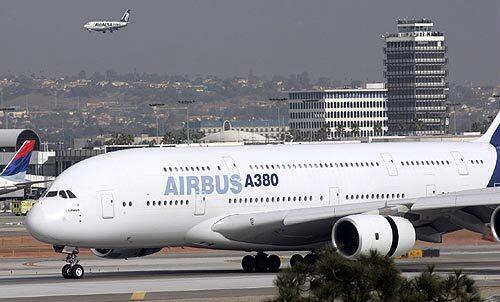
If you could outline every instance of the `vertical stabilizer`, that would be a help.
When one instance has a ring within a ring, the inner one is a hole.
[[[17,180],[24,180],[27,173],[32,151],[34,150],[35,144],[35,140],[26,140],[21,147],[15,154],[8,164],[5,168],[0,175],[1,177],[5,177]]]
[[[499,112],[489,127],[485,134],[484,134],[476,141],[480,142],[489,143],[496,147],[500,147],[500,127],[499,129],[500,123],[500,112]]]
[[[127,9],[120,20],[122,22],[129,22],[130,15],[130,11],[132,10],[128,9]]]

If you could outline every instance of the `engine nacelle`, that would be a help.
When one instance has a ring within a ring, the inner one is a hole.
[[[354,259],[358,257],[362,254],[366,254],[371,250],[377,250],[380,254],[392,257],[397,257],[411,250],[415,244],[416,236],[415,230],[411,222],[404,218],[392,216],[370,215],[352,215],[339,219],[332,228],[332,241],[334,246],[340,254],[350,259]]]
[[[93,254],[99,257],[113,259],[122,259],[136,257],[141,257],[153,254],[159,252],[162,248],[147,248],[125,249],[106,249],[92,248],[91,250]]]
[[[495,240],[500,243],[500,206],[493,211],[490,222],[491,232]]]

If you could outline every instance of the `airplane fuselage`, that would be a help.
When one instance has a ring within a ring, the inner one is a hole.
[[[29,229],[40,231],[31,233],[38,239],[56,245],[108,248],[190,246],[242,250],[307,250],[322,245],[329,240],[330,229],[302,240],[276,235],[272,245],[248,243],[230,240],[213,230],[213,225],[223,217],[235,214],[362,203],[386,200],[400,200],[487,187],[491,182],[497,160],[496,149],[488,143],[468,142],[404,143],[278,145],[223,147],[151,148],[128,150],[109,153],[85,160],[69,168],[58,177],[48,191],[71,190],[77,198],[42,197],[29,214],[37,224]]]
[[[85,24],[83,27],[89,31],[97,31],[102,32],[118,30],[127,26],[129,22],[117,21],[92,21]]]

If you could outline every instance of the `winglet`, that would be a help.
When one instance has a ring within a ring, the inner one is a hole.
[[[32,151],[34,150],[35,144],[35,140],[26,140],[21,147],[16,153],[2,172],[0,176],[5,177],[16,179],[24,179],[27,173]]]
[[[489,143],[496,147],[500,147],[500,112],[499,112],[491,124],[488,129],[477,141],[480,142]]]

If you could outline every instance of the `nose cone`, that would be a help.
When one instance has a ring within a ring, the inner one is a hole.
[[[88,23],[84,25],[84,28],[87,29],[90,27],[90,24]]]
[[[61,221],[53,214],[47,213],[45,206],[41,202],[37,202],[32,208],[29,212],[25,220],[27,229],[30,234],[35,238],[40,241],[47,243],[54,244],[58,242],[54,237],[56,236],[58,231],[61,227]]]

